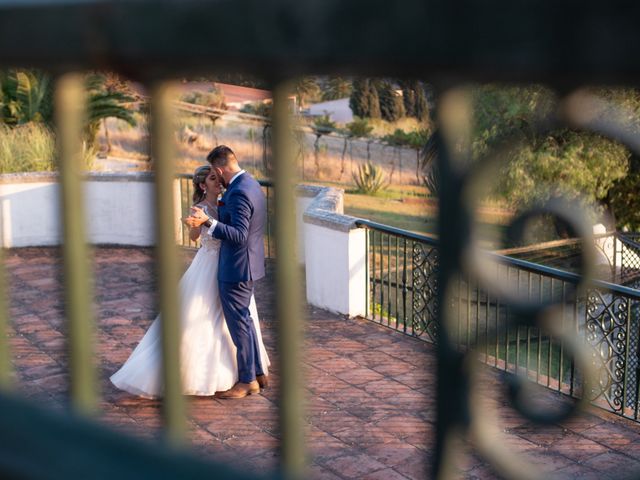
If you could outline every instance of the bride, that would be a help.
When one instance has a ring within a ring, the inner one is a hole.
[[[235,347],[225,321],[219,297],[217,276],[220,241],[206,234],[207,227],[190,228],[190,238],[194,241],[201,237],[201,246],[180,282],[181,306],[181,329],[180,352],[183,394],[207,396],[229,389],[238,381],[238,372]],[[163,395],[160,317],[158,315],[125,364],[109,379],[117,388],[142,397],[155,398]],[[197,167],[193,177],[194,191],[193,200],[195,205],[205,210],[210,217],[217,218],[216,202],[221,188],[210,165]],[[263,366],[269,366],[269,361],[262,340],[255,301],[252,296],[250,307],[251,316],[254,321]]]

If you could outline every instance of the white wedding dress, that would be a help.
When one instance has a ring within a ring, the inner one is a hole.
[[[220,241],[208,235],[206,227],[202,227],[201,246],[179,284],[181,299],[181,333],[180,350],[182,387],[184,395],[196,395],[207,396],[231,388],[238,380],[236,351],[226,323],[219,298],[217,276]],[[116,387],[141,397],[152,398],[162,397],[163,383],[161,373],[161,329],[158,315],[125,364],[109,379]],[[261,361],[265,374],[270,363],[263,343],[255,301],[252,296],[250,309],[258,339]]]

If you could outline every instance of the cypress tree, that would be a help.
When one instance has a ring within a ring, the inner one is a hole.
[[[396,93],[393,85],[387,81],[381,81],[378,91],[381,117],[389,122],[393,122],[403,117],[405,112],[402,98]]]
[[[421,121],[426,121],[429,117],[429,104],[426,95],[424,85],[420,82],[416,82],[415,96],[414,105],[414,117]]]
[[[379,96],[379,92],[375,81],[368,80],[368,86],[369,84],[368,93],[368,116],[371,118],[381,118],[381,112]]]
[[[369,80],[360,78],[353,81],[353,86],[350,98],[349,105],[353,113],[353,115],[361,118],[365,118],[369,116]]]

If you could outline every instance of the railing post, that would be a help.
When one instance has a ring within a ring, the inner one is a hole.
[[[83,168],[82,123],[85,104],[85,95],[82,75],[76,74],[69,74],[60,78],[56,86],[55,101],[60,159],[61,204],[63,215],[63,229],[64,233],[63,250],[66,303],[66,310],[69,326],[70,386],[73,406],[80,412],[87,414],[93,413],[97,406],[97,380],[94,362],[93,341],[94,329],[92,307],[92,280],[88,247],[86,242],[84,202],[82,193],[81,176]]]
[[[8,338],[9,318],[9,311],[8,307],[9,291],[7,287],[6,274],[4,264],[4,246],[0,246],[0,389],[9,390],[12,385],[11,367],[9,342]]]
[[[280,390],[280,414],[282,465],[286,479],[301,479],[305,477],[305,460],[302,381],[301,376],[301,351],[303,343],[303,333],[300,280],[297,250],[295,186],[296,172],[295,155],[291,145],[292,123],[289,110],[289,99],[290,85],[286,83],[279,83],[274,92],[273,150],[274,154],[275,226],[277,251],[276,258],[276,316],[279,325],[278,334],[278,350],[280,354],[281,383]]]
[[[155,165],[155,195],[158,272],[158,304],[161,315],[164,396],[163,411],[168,440],[174,444],[182,443],[186,434],[185,413],[185,402],[181,387],[179,342],[180,334],[180,300],[178,286],[180,267],[178,250],[176,246],[174,193],[174,167],[175,161],[173,144],[174,132],[172,120],[172,104],[173,96],[171,84],[154,85],[150,103],[152,140],[150,148]]]

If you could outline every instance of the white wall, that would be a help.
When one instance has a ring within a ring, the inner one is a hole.
[[[314,198],[313,197],[299,196],[298,195],[296,205],[296,214],[298,246],[298,260],[300,265],[305,265],[305,253],[306,249],[305,244],[305,226],[303,218],[304,214]]]
[[[313,305],[334,312],[351,316],[364,315],[366,310],[367,291],[368,285],[366,277],[366,229],[353,229],[345,232],[336,230],[323,226],[306,223],[305,228],[305,245],[308,253],[306,259],[306,271],[307,301]]]
[[[138,181],[134,175],[124,181],[90,176],[84,184],[86,227],[89,242],[99,244],[118,244],[140,246],[150,246],[155,243],[154,216],[153,208],[154,202],[153,183],[147,178],[141,177]],[[44,246],[59,245],[62,241],[59,189],[56,177],[51,174],[48,179],[34,182],[30,181],[0,183],[0,219],[2,246],[7,247]]]
[[[58,218],[59,200],[58,186],[47,180],[41,182],[0,184],[0,208],[2,235],[2,246],[7,247],[38,246],[48,246],[61,244],[61,230]]]

